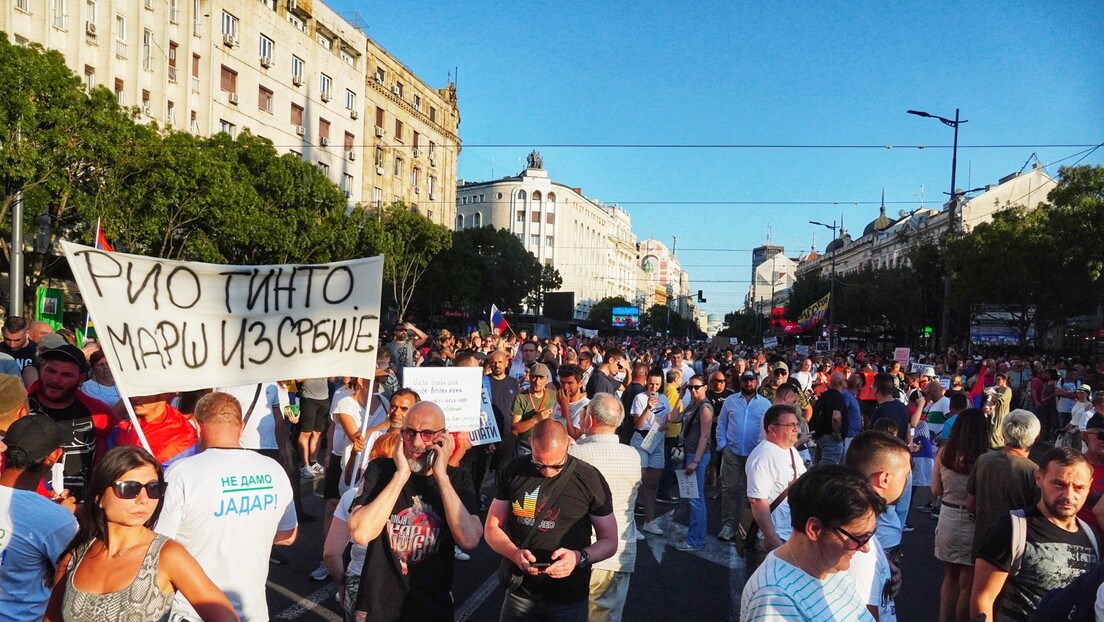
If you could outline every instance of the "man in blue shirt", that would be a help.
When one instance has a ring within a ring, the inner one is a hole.
[[[858,399],[858,395],[865,383],[865,379],[863,375],[859,373],[854,373],[847,379],[847,387],[843,394],[847,407],[846,420],[847,424],[844,443],[844,454],[851,445],[851,440],[862,431],[862,424],[861,407]]]
[[[761,439],[763,415],[772,403],[757,392],[759,381],[757,373],[748,369],[739,376],[739,392],[726,399],[720,413],[717,428],[717,449],[722,455],[721,477],[723,481],[722,500],[722,527],[717,538],[723,541],[731,541],[736,534],[737,519],[747,504],[747,482],[745,470],[747,458]]]

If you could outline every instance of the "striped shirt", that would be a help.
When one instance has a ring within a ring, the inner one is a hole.
[[[784,561],[772,552],[748,580],[742,592],[740,621],[775,620],[819,622],[849,621],[872,622],[873,618],[856,592],[853,580],[847,572],[832,573],[824,581],[815,578],[793,565]]]
[[[593,564],[594,568],[616,572],[632,572],[635,568],[637,533],[633,510],[641,482],[640,454],[630,446],[621,444],[615,434],[587,435],[569,447],[569,453],[598,469],[606,479],[612,495],[613,513],[617,521],[618,533],[617,550],[611,558]]]

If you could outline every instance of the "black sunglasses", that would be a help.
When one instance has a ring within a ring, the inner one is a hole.
[[[695,390],[700,389],[706,386],[707,385],[701,384],[703,385],[691,385],[693,384],[687,386],[692,390]]]
[[[557,471],[561,470],[566,467],[568,460],[566,456],[564,461],[557,465],[550,465],[542,464],[537,462],[531,458],[533,466],[538,470],[550,469]]]
[[[778,376],[787,375],[789,374],[786,370],[776,370],[775,372],[774,370],[774,375]]]
[[[841,527],[834,527],[835,530],[849,540],[847,543],[847,547],[852,550],[856,550],[860,549],[868,543],[876,534],[876,532],[872,532],[862,537],[855,536]]]
[[[167,487],[167,483],[154,480],[144,484],[136,481],[116,481],[112,486],[113,491],[118,498],[126,500],[131,500],[137,498],[140,494],[143,487],[146,491],[147,495],[150,499],[160,499],[163,495]]]

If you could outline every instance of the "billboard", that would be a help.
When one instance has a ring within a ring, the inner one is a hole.
[[[983,304],[971,306],[970,331],[970,343],[977,345],[1004,346],[1033,346],[1036,340],[1035,319],[1035,305],[1013,305]],[[1021,333],[1026,341],[1020,344]]]
[[[612,326],[616,328],[624,328],[635,329],[639,327],[639,307],[612,307]]]

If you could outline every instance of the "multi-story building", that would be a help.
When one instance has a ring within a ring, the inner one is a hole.
[[[755,248],[752,252],[752,280],[745,301],[745,309],[764,315],[770,315],[772,308],[783,305],[788,298],[790,289],[796,279],[796,261],[785,255],[784,247],[768,243]]]
[[[658,304],[668,306],[685,317],[691,317],[693,304],[689,295],[689,275],[682,270],[679,261],[663,242],[653,239],[648,239],[640,242],[638,251],[640,271],[638,289],[641,291],[637,301],[644,310]]]
[[[244,2],[229,0],[12,0],[0,8],[0,28],[18,43],[34,42],[62,53],[68,66],[90,86],[103,85],[112,90],[121,105],[138,107],[146,119],[167,128],[206,136],[225,131],[233,136],[244,129],[271,140],[280,153],[292,152],[319,167],[345,191],[350,203],[388,202],[398,198],[414,204],[430,175],[412,180],[409,167],[396,172],[393,161],[381,175],[372,161],[381,139],[375,129],[380,118],[392,128],[409,128],[386,151],[414,148],[415,136],[440,148],[435,167],[426,159],[425,169],[436,169],[433,182],[449,193],[454,181],[459,117],[453,85],[437,91],[425,85],[355,26],[318,0],[265,0]],[[442,199],[444,208],[432,211],[433,220],[449,225],[452,202]],[[418,209],[429,215],[431,208],[420,204]]]
[[[620,296],[632,301],[636,297],[635,241],[628,213],[618,206],[610,206],[584,196],[581,190],[551,180],[539,154],[534,152],[529,155],[527,168],[518,175],[488,182],[457,182],[455,229],[488,226],[511,231],[542,264],[555,266],[563,279],[560,291],[575,293],[575,319],[586,319],[593,304],[605,297]]]

